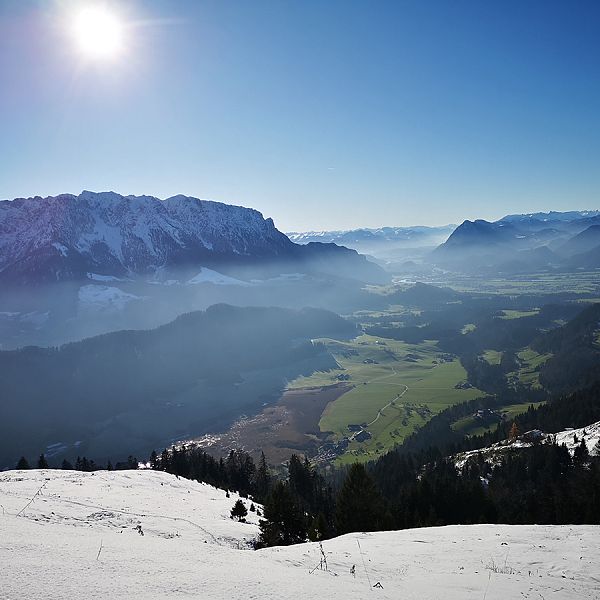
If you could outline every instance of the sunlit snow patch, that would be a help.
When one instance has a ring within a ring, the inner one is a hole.
[[[86,306],[98,308],[113,309],[115,310],[124,308],[130,301],[142,299],[139,297],[125,292],[118,288],[108,286],[91,284],[80,287],[78,294],[79,302]]]
[[[87,278],[94,281],[104,282],[117,281],[126,281],[125,279],[119,278],[115,276],[109,275],[104,275],[95,273],[87,272]]]
[[[251,285],[250,283],[234,278],[228,276],[213,270],[206,268],[202,268],[202,270],[194,277],[186,282],[193,285],[207,283],[211,283],[215,285],[228,285],[247,286]]]

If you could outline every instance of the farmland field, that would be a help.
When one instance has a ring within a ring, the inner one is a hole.
[[[349,438],[350,442],[346,453],[337,462],[371,459],[402,442],[405,437],[446,407],[481,396],[478,389],[454,387],[466,380],[466,373],[456,357],[441,352],[435,341],[427,341],[417,344],[409,344],[394,340],[366,335],[362,335],[348,343],[329,339],[320,339],[334,356],[341,368],[326,372],[318,372],[309,377],[298,378],[289,384],[288,389],[330,385],[341,381],[353,387],[326,407],[319,424],[322,432],[332,431],[336,439]],[[372,437],[362,442],[352,439],[352,433],[362,426]]]
[[[499,414],[499,418],[495,419],[480,419],[471,415],[458,420],[452,424],[452,429],[462,434],[471,436],[480,435],[484,433],[495,429],[501,417],[505,421],[512,421],[516,415],[526,412],[531,405],[537,407],[545,403],[543,402],[527,402],[518,404],[506,405],[499,408],[494,411]]]
[[[490,365],[500,365],[503,353],[499,351],[493,350],[486,350],[482,356]]]
[[[503,315],[499,318],[506,319],[517,319],[519,318],[533,316],[539,313],[539,309],[535,309],[526,311],[518,310],[503,310]]]
[[[527,348],[517,353],[517,359],[519,363],[519,368],[515,371],[511,372],[507,376],[509,380],[515,380],[522,384],[535,388],[539,388],[539,367],[553,355],[549,354],[540,354],[529,348]]]

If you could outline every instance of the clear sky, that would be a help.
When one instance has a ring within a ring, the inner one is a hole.
[[[333,0],[138,0],[107,3],[124,27],[124,48],[111,59],[91,60],[75,45],[70,25],[85,0],[0,0],[0,198],[79,192],[84,189],[166,197],[179,193],[257,208],[283,231],[459,222],[466,218],[498,218],[507,213],[600,207],[600,1],[464,0],[433,1]]]

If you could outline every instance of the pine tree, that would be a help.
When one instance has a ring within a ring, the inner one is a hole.
[[[264,504],[264,519],[259,522],[261,532],[259,538],[259,546],[288,545],[305,541],[307,536],[304,516],[295,502],[287,485],[280,481],[275,484]]]
[[[271,482],[264,452],[261,452],[261,458],[260,456],[258,467],[256,471],[254,483],[255,494],[256,498],[260,501],[264,500],[268,494]]]
[[[67,460],[65,458],[62,462],[61,469],[64,470],[73,470],[73,465]]]
[[[244,504],[240,498],[235,503],[230,513],[230,517],[239,521],[244,521],[246,516],[247,516],[248,512]]]
[[[382,527],[384,519],[384,511],[383,500],[373,481],[362,464],[354,463],[350,469],[338,496],[336,510],[336,523],[338,535],[358,531],[376,531]]]
[[[510,430],[509,437],[510,440],[516,440],[520,434],[520,432],[516,422],[513,421],[513,423]]]
[[[170,472],[171,464],[171,457],[169,452],[166,448],[162,451],[161,456],[160,465],[160,469],[165,471]]]
[[[321,511],[317,516],[313,518],[312,522],[308,530],[308,536],[309,540],[314,542],[323,540],[326,536],[328,529],[327,523],[325,517]]]
[[[21,470],[25,470],[30,469],[30,466],[27,460],[22,456],[19,460],[16,466],[16,469]]]
[[[589,452],[586,443],[584,439],[582,439],[579,445],[575,449],[573,458],[575,463],[579,465],[586,463],[589,459]]]
[[[48,469],[49,465],[45,458],[44,454],[41,454],[38,460],[37,467],[39,469]]]
[[[158,465],[158,456],[155,450],[153,450],[150,456],[150,465],[153,470],[158,470],[159,466]]]

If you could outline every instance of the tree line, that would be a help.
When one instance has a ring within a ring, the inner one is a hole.
[[[531,407],[511,424],[501,423],[495,431],[484,435],[425,446],[414,445],[412,450],[399,448],[366,465],[356,464],[327,478],[306,458],[292,454],[284,476],[276,476],[270,471],[263,453],[257,462],[246,452],[233,449],[226,457],[215,458],[196,446],[179,446],[152,453],[149,462],[151,468],[237,492],[263,505],[257,546],[287,545],[310,540],[316,541],[355,531],[372,531],[455,524],[489,523],[524,524],[600,523],[600,447],[591,457],[584,440],[579,440],[572,456],[565,446],[548,442],[506,452],[492,460],[479,453],[460,467],[456,464],[455,453],[487,446],[492,442],[516,436],[517,432],[537,428],[547,431],[556,431],[570,427],[583,427],[600,419],[600,383],[590,388],[557,398],[542,406]],[[74,466],[81,470],[91,470],[97,466],[83,456]],[[137,460],[130,456],[127,462],[117,463],[116,468],[137,468]],[[43,454],[38,461],[38,468],[48,468]],[[244,518],[238,509],[231,517]]]

